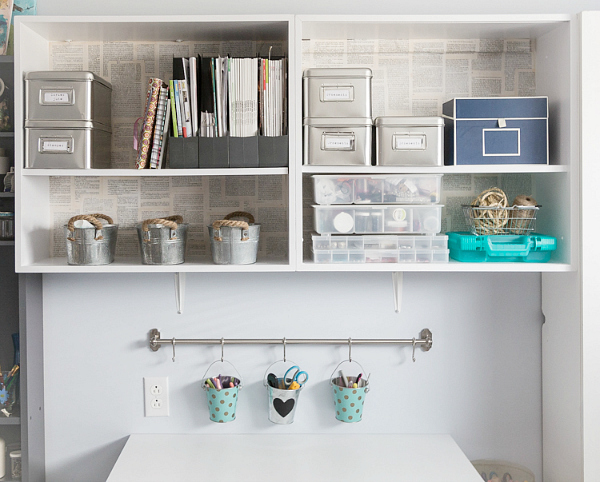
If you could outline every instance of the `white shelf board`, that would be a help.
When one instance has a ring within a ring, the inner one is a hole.
[[[293,21],[293,15],[180,15],[168,16],[161,15],[157,16],[74,16],[70,17],[34,16],[27,18],[15,18],[15,23],[25,26],[46,41],[173,41],[182,40],[186,41],[255,40],[286,40],[288,32],[288,27]]]
[[[209,257],[199,258],[189,257],[185,263],[177,265],[141,265],[140,257],[117,258],[112,264],[96,266],[76,266],[68,265],[65,257],[51,258],[18,268],[17,271],[23,273],[143,273],[210,272],[270,272],[293,271],[293,267],[285,260],[259,260],[256,264],[242,265],[215,265]]]
[[[471,165],[449,166],[425,166],[421,167],[415,166],[335,166],[305,165],[301,167],[304,174],[368,174],[372,175],[381,174],[475,174],[530,173],[555,173],[568,172],[568,166],[564,165],[540,165],[530,164],[518,165],[513,164],[509,165]]]
[[[434,39],[445,38],[449,39],[482,38],[536,38],[571,20],[571,16],[559,14],[543,15],[534,14],[532,15],[369,15],[297,15],[297,21],[303,39],[413,39]]]
[[[289,171],[287,167],[280,168],[237,168],[215,169],[105,169],[23,169],[22,176],[40,176],[44,177],[53,176],[74,176],[78,177],[85,176],[110,177],[168,177],[191,176],[231,176],[254,175],[287,175]]]
[[[526,263],[522,262],[512,263],[491,262],[473,263],[460,262],[451,260],[447,263],[377,263],[339,264],[315,263],[311,260],[305,260],[297,266],[297,271],[334,272],[338,271],[343,272],[349,271],[360,272],[565,272],[574,270],[573,265],[562,263]]]

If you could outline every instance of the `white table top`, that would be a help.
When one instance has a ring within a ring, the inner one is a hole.
[[[178,482],[182,481],[239,482],[267,481],[304,482],[359,481],[432,482],[439,480],[446,482],[481,482],[481,478],[450,435],[373,434],[139,434],[131,434],[110,475],[106,482]]]

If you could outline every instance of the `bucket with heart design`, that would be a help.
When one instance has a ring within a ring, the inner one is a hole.
[[[271,422],[277,424],[289,424],[293,423],[299,397],[304,385],[305,380],[301,383],[297,383],[291,378],[285,378],[286,369],[281,368],[277,369],[273,368],[278,364],[291,364],[291,368],[297,368],[295,362],[279,360],[268,367],[265,373],[263,382],[268,392],[268,400],[269,408],[268,417]],[[281,377],[275,374],[281,372]]]
[[[212,363],[207,370],[202,379],[202,387],[206,393],[210,420],[219,423],[226,423],[235,420],[237,411],[237,404],[239,392],[242,388],[242,382],[240,374],[231,363],[222,359]],[[227,364],[227,368],[224,367],[222,371],[216,376],[210,376],[209,373],[216,363]],[[224,375],[221,373],[232,373],[232,368],[235,375]]]
[[[362,366],[357,362],[352,360],[345,360],[339,364],[334,370],[330,378],[330,383],[333,389],[335,409],[336,409],[336,419],[340,421],[350,423],[362,421],[364,403],[366,395],[369,391],[369,377],[363,378],[364,370]],[[342,365],[345,363],[350,365]],[[357,367],[352,366],[353,363]]]

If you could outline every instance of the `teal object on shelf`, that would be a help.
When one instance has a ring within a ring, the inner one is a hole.
[[[557,248],[557,241],[554,237],[533,233],[529,235],[474,235],[468,232],[448,232],[448,246],[450,253],[450,258],[463,262],[528,262],[543,263],[549,261],[552,253]]]

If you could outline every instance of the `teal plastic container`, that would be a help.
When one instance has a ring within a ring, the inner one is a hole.
[[[468,232],[447,232],[450,258],[463,262],[517,262],[544,263],[550,260],[552,252],[556,250],[557,244],[556,238],[535,233],[528,235],[474,235]]]

